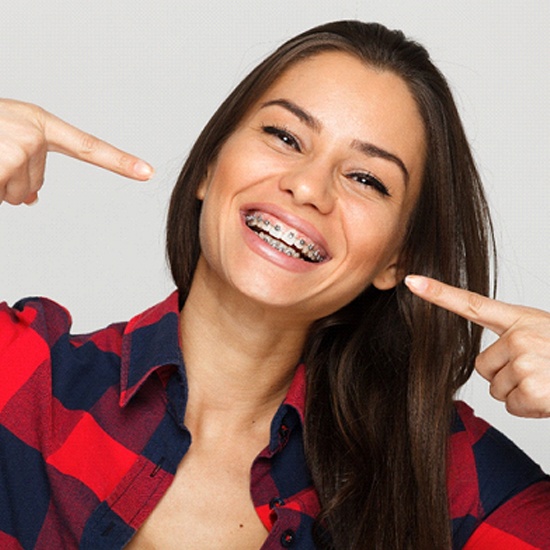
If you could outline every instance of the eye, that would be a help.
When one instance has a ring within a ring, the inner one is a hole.
[[[381,194],[385,196],[391,196],[391,195],[387,187],[376,177],[369,173],[356,172],[349,174],[348,178],[349,177],[364,186],[368,186],[373,188]]]
[[[270,135],[276,136],[281,142],[297,151],[301,151],[301,148],[299,142],[290,132],[285,129],[280,127],[266,125],[262,126],[262,130],[266,133]]]

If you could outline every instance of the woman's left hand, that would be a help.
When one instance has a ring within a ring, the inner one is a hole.
[[[488,298],[466,290],[456,288],[427,277],[412,275],[406,278],[405,282],[410,290],[423,299],[457,314],[496,333],[500,338],[479,354],[475,363],[476,370],[490,382],[490,393],[495,399],[505,402],[507,410],[514,415],[525,417],[550,417],[550,313],[537,309],[509,304]]]

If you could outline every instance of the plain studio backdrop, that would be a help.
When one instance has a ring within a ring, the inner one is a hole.
[[[164,228],[169,194],[189,149],[205,122],[237,82],[262,58],[284,40],[305,29],[330,20],[356,18],[398,28],[425,45],[453,88],[491,203],[499,249],[499,299],[550,310],[549,187],[550,136],[549,58],[550,0],[375,1],[327,0],[263,2],[259,1],[151,0],[63,0],[44,2],[19,0],[5,3],[0,24],[0,95],[36,103],[75,125],[148,160],[157,170],[149,183],[134,182],[58,155],[49,155],[44,188],[35,207],[0,205],[0,297],[11,304],[23,296],[44,295],[64,304],[73,314],[75,332],[86,332],[129,317],[163,299],[173,288],[164,257]],[[501,404],[489,398],[487,383],[476,375],[460,394],[478,413],[500,429],[550,472],[550,420],[529,420],[510,417]]]

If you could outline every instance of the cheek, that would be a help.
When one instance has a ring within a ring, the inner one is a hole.
[[[401,224],[401,214],[394,208],[382,206],[374,202],[358,208],[348,207],[344,209],[347,239],[351,251],[355,250],[360,251],[367,255],[378,254],[384,255],[385,249],[394,248],[402,233]]]
[[[211,177],[202,183],[199,191],[202,202],[201,211],[199,221],[199,238],[201,253],[207,258],[213,259],[216,254],[217,247],[218,233],[220,225],[219,221],[222,216],[223,201],[218,190],[221,186],[219,185],[217,176]]]
[[[406,216],[376,216],[371,212],[369,218],[363,217],[355,222],[352,227],[348,226],[348,247],[348,252],[352,259],[349,265],[350,269],[356,272],[356,278],[369,284],[378,276],[397,262],[405,232]]]
[[[210,257],[211,255],[211,248],[210,244],[212,240],[210,236],[211,234],[211,228],[208,219],[208,206],[204,200],[203,202],[199,223],[199,240],[201,253],[203,256]]]
[[[199,223],[199,237],[201,252],[209,264],[213,265],[219,263],[235,238],[235,233],[238,229],[237,215],[233,207],[235,193],[230,179],[223,169],[223,165],[218,165],[210,177],[201,184],[202,205]]]

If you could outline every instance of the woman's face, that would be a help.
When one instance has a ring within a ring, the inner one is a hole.
[[[314,320],[339,309],[372,284],[381,289],[391,288],[399,281],[395,266],[409,216],[419,193],[425,155],[425,136],[423,123],[414,100],[403,80],[391,72],[372,69],[353,56],[340,52],[326,52],[302,61],[288,69],[262,96],[224,145],[197,193],[203,201],[200,229],[202,255],[195,276],[208,278],[208,285],[221,285],[220,291],[238,292],[244,300],[252,300],[268,307],[285,308],[300,319]]]

